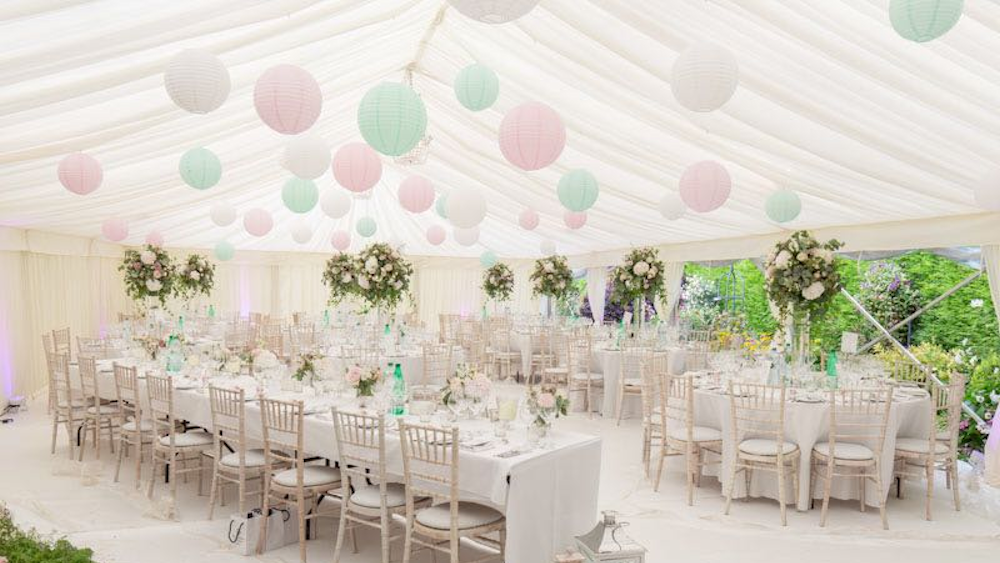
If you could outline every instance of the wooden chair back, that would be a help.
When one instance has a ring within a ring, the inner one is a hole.
[[[137,427],[141,418],[142,410],[139,384],[138,379],[138,368],[134,366],[125,366],[115,363],[113,367],[116,395],[120,418],[123,423],[131,419],[136,421]]]
[[[349,490],[353,484],[363,485],[371,478],[381,486],[387,482],[386,471],[385,420],[384,415],[370,415],[358,412],[343,411],[333,408],[331,412],[334,425],[335,436],[344,488]]]
[[[70,328],[67,328],[52,330],[53,348],[55,352],[69,354],[71,353],[71,337]]]
[[[905,385],[915,385],[928,390],[928,383],[930,380],[931,367],[924,365],[905,359],[901,359],[893,362],[891,366],[891,379],[898,384]]]
[[[840,442],[861,444],[868,447],[880,457],[882,451],[892,402],[893,387],[887,385],[871,388],[830,390],[828,394],[829,422],[830,421],[828,441],[831,445],[831,451],[835,451],[835,443]]]
[[[452,346],[449,344],[425,344],[422,351],[423,359],[423,370],[421,380],[421,384],[426,385],[439,382],[443,382],[448,378],[452,363]]]
[[[245,392],[242,388],[231,389],[209,386],[209,392],[213,434],[215,441],[215,451],[220,452],[222,439],[239,454],[241,468],[246,466],[247,435],[245,408]]]
[[[173,402],[173,387],[171,377],[148,373],[145,379],[149,412],[153,425],[154,436],[169,436],[169,448],[175,447],[175,422]]]
[[[736,382],[730,381],[729,387],[732,427],[734,443],[738,444],[746,439],[754,438],[771,439],[781,444],[785,442],[784,433],[785,405],[786,390],[785,386],[771,386],[763,384]]]
[[[261,411],[262,433],[266,464],[270,468],[276,466],[288,465],[297,469],[297,482],[302,483],[303,479],[304,453],[303,449],[304,437],[304,409],[302,401],[289,401],[261,398],[259,402]]]
[[[399,425],[407,502],[407,506],[411,509],[417,497],[446,497],[450,504],[453,528],[457,521],[459,473],[459,435],[457,427],[445,428],[427,425],[411,424],[401,421]]]

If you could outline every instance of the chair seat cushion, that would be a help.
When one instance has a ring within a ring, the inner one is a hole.
[[[112,415],[118,413],[118,407],[115,405],[100,405],[99,410],[100,414],[105,415]],[[87,408],[88,414],[98,414],[98,407],[91,406]]]
[[[361,507],[370,508],[380,508],[380,489],[378,485],[370,485],[356,489],[350,498],[350,502]],[[399,483],[388,483],[386,486],[386,506],[390,508],[404,506],[406,501],[404,485]]]
[[[928,454],[929,452],[929,443],[927,438],[900,438],[896,440],[895,447],[897,451]],[[949,450],[949,446],[939,441],[934,441],[935,454],[946,454]]]
[[[543,369],[544,373],[551,374],[568,374],[568,368],[564,367],[550,367]]]
[[[174,433],[174,443],[175,447],[195,447],[212,445],[214,441],[213,437],[210,433],[202,431],[191,431],[193,432]],[[159,443],[164,446],[170,446],[170,436],[166,435],[159,438]]]
[[[713,428],[701,426],[694,426],[692,430],[692,442],[709,442],[722,440],[722,434],[720,430]],[[687,431],[685,427],[670,426],[667,432],[669,438],[681,441],[687,441]]]
[[[626,386],[635,387],[642,387],[642,382],[641,378],[627,378],[621,380],[622,385]]]
[[[143,418],[140,422],[140,432],[149,432],[153,430],[153,426],[152,421]],[[136,431],[136,425],[134,420],[131,420],[122,424],[121,429],[126,432],[132,432]]]
[[[498,522],[504,518],[503,514],[492,508],[480,504],[468,502],[459,502],[458,515],[458,529],[472,529]],[[416,522],[427,527],[443,530],[451,529],[450,503],[443,503],[416,512]]]
[[[245,453],[245,467],[263,467],[266,463],[264,452],[262,449],[248,449]],[[240,460],[239,456],[239,452],[234,452],[223,456],[220,460],[221,465],[229,467],[239,467]]]
[[[585,381],[588,379],[592,381],[603,381],[603,374],[599,373],[577,372],[572,375],[572,379],[580,381]]]
[[[331,467],[315,465],[305,465],[303,468],[303,486],[308,487],[313,487],[327,485],[335,485],[340,482],[341,478],[339,469]],[[293,468],[277,473],[273,477],[273,482],[279,485],[289,487],[293,487],[297,486],[297,470]]]
[[[869,448],[861,444],[846,442],[835,442],[833,457],[837,459],[852,461],[858,461],[873,460],[875,456],[873,451]],[[814,451],[826,457],[830,457],[830,444],[827,442],[821,442],[814,445]]]
[[[774,456],[778,455],[779,445],[777,441],[768,439],[748,439],[740,443],[738,447],[739,451],[746,454],[758,456]],[[789,454],[793,452],[798,448],[796,444],[785,440],[782,444],[782,454]]]

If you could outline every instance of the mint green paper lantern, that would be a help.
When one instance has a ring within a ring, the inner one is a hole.
[[[464,107],[472,111],[480,111],[491,107],[498,98],[499,90],[499,81],[496,75],[490,68],[480,64],[472,64],[462,69],[456,77],[454,84],[454,90],[457,98]]]
[[[771,194],[767,199],[765,203],[765,208],[767,216],[773,221],[779,223],[785,223],[793,220],[800,214],[801,208],[801,202],[799,197],[795,191],[785,189],[781,189]]]
[[[448,194],[440,194],[435,203],[435,210],[438,215],[443,219],[447,219],[447,200]]]
[[[424,135],[427,124],[427,116],[424,104],[413,89],[403,84],[384,82],[367,91],[358,108],[357,117],[360,131],[366,142],[378,152],[391,156],[398,156],[406,153],[415,147]]]
[[[576,212],[582,212],[593,206],[599,196],[599,187],[596,179],[589,171],[582,169],[574,169],[563,175],[558,184],[557,192],[559,200],[566,209]]]
[[[963,0],[891,0],[889,7],[890,22],[897,33],[904,38],[916,42],[927,42],[942,36],[952,28],[959,20],[963,11]]]
[[[227,241],[221,241],[216,244],[214,251],[216,258],[221,261],[228,261],[234,257],[235,249],[233,245]]]
[[[368,216],[364,216],[359,219],[356,226],[356,230],[359,235],[366,238],[374,235],[377,230],[377,225],[374,219]]]
[[[217,184],[221,178],[222,168],[219,158],[211,151],[203,147],[199,147],[187,151],[182,156],[179,163],[179,173],[184,182],[190,186],[200,190],[207,189]]]
[[[481,265],[485,268],[489,268],[495,265],[498,259],[496,254],[491,250],[487,250],[482,253],[480,257],[480,261]]]
[[[318,188],[312,180],[301,179],[296,177],[288,180],[285,184],[282,190],[282,199],[287,208],[296,213],[306,213],[312,210],[317,204],[319,197]]]

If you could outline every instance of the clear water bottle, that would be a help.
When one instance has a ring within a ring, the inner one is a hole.
[[[407,395],[406,386],[400,363],[395,363],[393,373],[393,378],[391,402],[391,414],[395,416],[400,416],[405,414],[405,404]]]

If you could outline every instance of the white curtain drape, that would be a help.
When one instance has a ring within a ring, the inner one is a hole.
[[[608,276],[608,272],[606,267],[587,268],[587,297],[588,297],[595,324],[602,324],[604,317],[606,288]]]
[[[985,267],[994,306],[994,310],[1000,323],[1000,245],[993,244],[981,246],[981,256]]]
[[[666,262],[664,267],[665,291],[661,302],[664,308],[660,313],[661,318],[669,322],[673,321],[675,311],[680,301],[684,272],[685,262]]]

